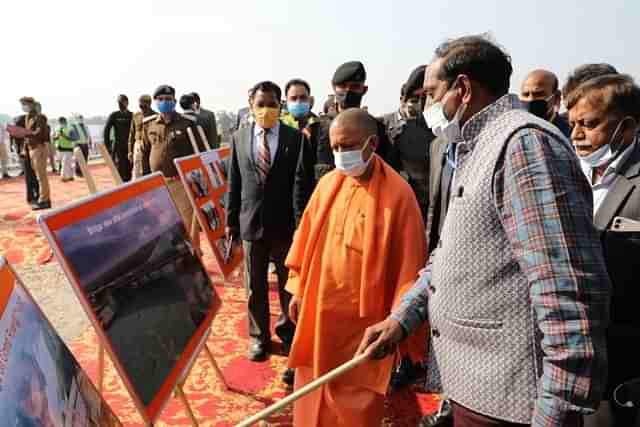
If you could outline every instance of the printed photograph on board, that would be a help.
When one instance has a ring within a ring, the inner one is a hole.
[[[216,231],[221,228],[222,224],[220,215],[213,202],[210,201],[201,206],[201,210],[206,219],[208,226],[211,231]]]
[[[157,395],[193,336],[212,309],[214,301],[211,283],[186,234],[183,223],[165,185],[123,201],[107,209],[54,231],[54,236],[77,277],[80,287],[111,344],[133,387],[144,405],[148,405]]]
[[[201,169],[195,169],[187,174],[187,181],[192,192],[195,198],[197,199],[208,196],[209,193],[208,188],[208,184],[206,179]]]
[[[115,427],[121,425],[109,407],[102,398],[74,357],[20,282],[6,264],[0,259],[0,319],[0,422],[2,426],[21,427]]]

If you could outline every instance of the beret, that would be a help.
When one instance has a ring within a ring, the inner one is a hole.
[[[150,95],[146,94],[142,95],[141,95],[139,99],[140,102],[151,102],[152,99]]]
[[[364,66],[361,62],[357,61],[352,61],[343,64],[338,67],[334,74],[332,81],[332,85],[340,85],[350,81],[355,82],[359,82],[364,83],[366,79],[366,72]]]
[[[425,76],[426,65],[421,65],[412,71],[406,83],[406,92],[407,96],[411,96],[412,93],[418,89],[420,89],[423,87]]]
[[[172,87],[168,85],[159,85],[161,86],[157,87],[153,94],[154,99],[161,95],[168,95],[175,96],[175,89]]]

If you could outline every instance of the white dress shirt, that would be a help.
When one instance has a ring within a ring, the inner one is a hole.
[[[270,151],[271,161],[271,165],[273,165],[275,158],[277,152],[278,146],[280,123],[278,120],[275,125],[271,128],[267,134],[267,141]],[[257,161],[259,152],[258,153],[259,146],[262,142],[264,129],[263,129],[256,123],[254,127],[253,142],[253,149],[254,161]]]
[[[583,161],[580,161],[581,167],[589,182],[592,186],[593,192],[593,201],[594,217],[606,197],[612,184],[619,173],[620,169],[628,159],[633,151],[637,142],[634,141],[609,165],[600,179],[594,185],[593,180],[593,169],[590,165]]]

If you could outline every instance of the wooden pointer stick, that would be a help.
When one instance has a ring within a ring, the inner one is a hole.
[[[290,395],[237,425],[234,427],[249,427],[260,421],[264,420],[272,414],[306,395],[337,377],[358,366],[370,358],[369,353],[365,353],[356,357],[306,385]]]

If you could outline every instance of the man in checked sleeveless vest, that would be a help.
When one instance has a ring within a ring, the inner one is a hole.
[[[387,319],[369,328],[358,351],[380,357],[393,351],[395,345],[428,319],[431,329],[431,344],[428,362],[430,387],[451,398],[455,426],[580,426],[582,414],[592,413],[597,406],[606,381],[605,329],[607,325],[610,285],[603,259],[602,249],[592,221],[592,196],[571,145],[557,128],[525,111],[517,97],[508,93],[512,67],[508,55],[482,36],[470,36],[448,41],[439,47],[425,77],[426,108],[425,117],[433,133],[455,145],[455,167],[449,208],[437,246],[420,277]]]

